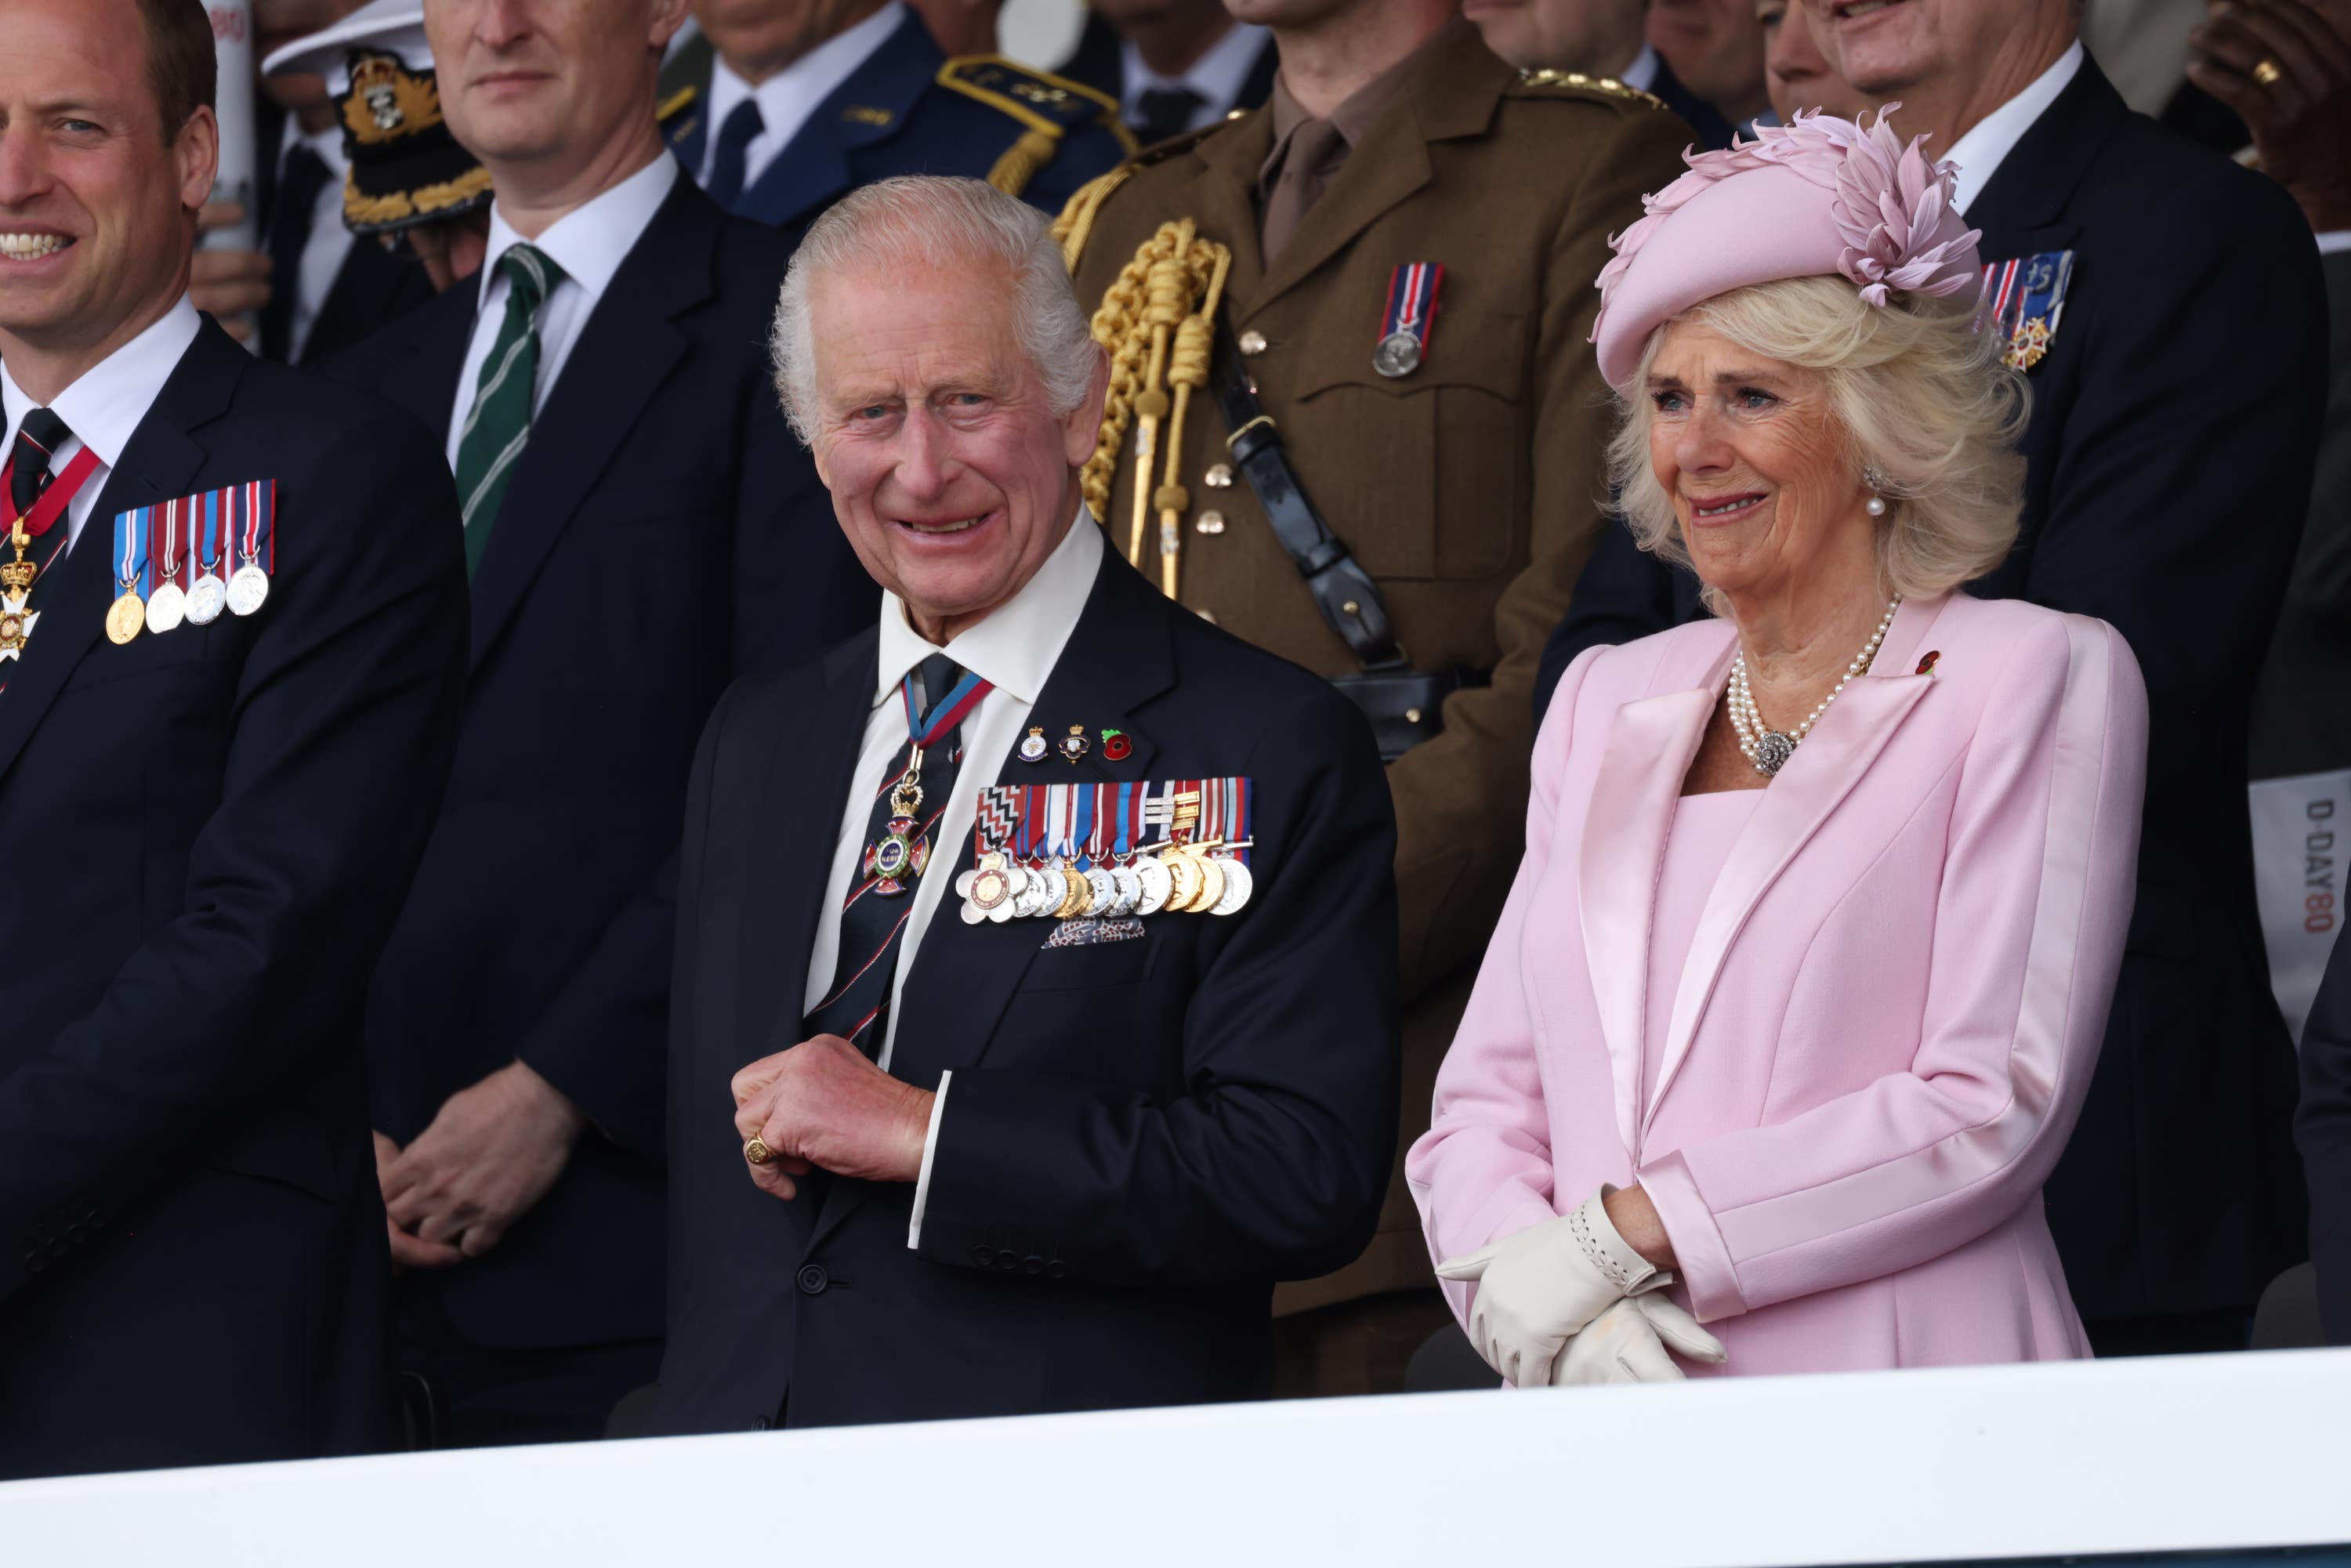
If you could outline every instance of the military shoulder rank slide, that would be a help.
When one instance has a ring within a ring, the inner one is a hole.
[[[1244,777],[1194,779],[988,787],[980,792],[974,827],[976,866],[956,880],[966,924],[1037,917],[1115,921],[1176,912],[1230,916],[1247,905],[1255,886],[1250,866],[1250,781]]]
[[[118,513],[113,520],[112,554],[114,600],[106,620],[107,635],[117,643],[129,643],[143,630],[161,635],[186,623],[207,625],[226,611],[237,616],[252,615],[266,601],[274,571],[274,481],[263,479]]]

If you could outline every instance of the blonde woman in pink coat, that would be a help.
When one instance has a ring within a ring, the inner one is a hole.
[[[1454,1309],[1489,1364],[1517,1385],[2077,1357],[2087,1354],[2040,1199],[2090,1082],[2131,910],[2147,727],[2143,685],[2129,647],[2103,622],[1959,591],[2010,549],[2020,507],[2024,378],[2002,364],[2000,334],[1975,330],[1976,241],[1949,204],[1949,173],[1876,126],[1812,116],[1733,152],[1701,155],[1617,244],[1595,335],[1602,369],[1628,408],[1614,457],[1625,512],[1645,547],[1694,568],[1719,618],[1579,657],[1562,680],[1537,742],[1525,857],[1406,1170]]]

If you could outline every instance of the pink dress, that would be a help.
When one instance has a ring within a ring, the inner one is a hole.
[[[2040,1190],[2071,1133],[2102,1041],[2132,904],[2147,735],[2144,687],[2129,647],[2105,623],[2023,603],[1951,597],[1903,603],[1869,672],[1841,693],[1768,789],[1679,796],[1737,653],[1735,629],[1714,620],[1581,656],[1563,677],[1535,745],[1524,859],[1436,1088],[1432,1124],[1405,1164],[1434,1258],[1454,1258],[1575,1207],[1604,1185],[1642,1186],[1677,1255],[1676,1294],[1726,1344],[1729,1375],[2065,1358],[2087,1352],[2043,1214]],[[1475,1286],[1447,1283],[1456,1313],[1467,1316]]]

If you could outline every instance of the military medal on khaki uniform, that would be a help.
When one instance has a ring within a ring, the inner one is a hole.
[[[147,570],[148,535],[153,507],[133,508],[114,517],[112,559],[116,580],[113,600],[105,622],[108,637],[116,644],[128,644],[145,626],[145,601],[140,590]]]
[[[1393,379],[1410,375],[1425,361],[1445,269],[1441,264],[1419,262],[1399,265],[1392,274],[1381,332],[1374,348],[1373,362],[1376,373]]]
[[[42,567],[26,558],[32,541],[47,534],[98,465],[96,454],[85,446],[60,474],[54,476],[27,513],[9,518],[5,543],[14,558],[0,565],[0,663],[19,659],[42,612],[28,609],[30,591]],[[11,494],[14,461],[0,466],[0,501]],[[54,548],[47,559],[57,559]]]
[[[145,625],[150,633],[162,634],[176,629],[185,618],[186,598],[178,580],[181,562],[182,517],[188,508],[186,501],[171,501],[160,507],[161,539],[156,548],[152,587],[146,600]]]

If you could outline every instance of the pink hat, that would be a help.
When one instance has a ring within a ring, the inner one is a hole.
[[[1635,372],[1650,334],[1666,320],[1708,298],[1745,287],[1790,277],[1837,275],[1855,282],[1867,304],[1883,308],[1896,292],[1946,296],[1972,286],[1978,274],[1977,231],[1968,229],[1951,203],[1954,165],[1927,162],[1917,137],[1905,148],[1885,120],[1899,104],[1888,104],[1868,126],[1815,112],[1719,152],[1684,155],[1690,171],[1645,202],[1646,215],[1611,243],[1616,254],[1596,278],[1603,300],[1593,335],[1604,377],[1621,391]]]

